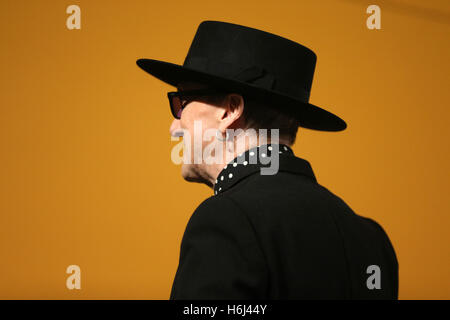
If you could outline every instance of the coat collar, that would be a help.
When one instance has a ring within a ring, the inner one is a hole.
[[[295,156],[291,148],[283,144],[268,144],[251,148],[234,159],[225,166],[218,175],[214,185],[214,196],[231,188],[244,179],[255,173],[261,174],[261,169],[270,167],[269,159],[278,153],[279,165],[278,172],[289,172],[302,175],[309,177],[312,181],[317,182],[315,175],[310,164],[307,160]]]

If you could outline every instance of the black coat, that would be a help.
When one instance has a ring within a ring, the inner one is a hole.
[[[218,179],[222,184],[218,193],[204,201],[195,211],[189,221],[182,240],[179,265],[175,276],[170,299],[398,299],[398,264],[394,250],[388,237],[380,225],[373,220],[358,215],[340,198],[318,183],[308,161],[288,153],[280,155],[279,172],[275,175],[260,175],[258,165],[234,167],[230,165],[220,173]],[[373,265],[379,267],[379,288],[374,288]],[[229,172],[233,172],[233,177],[227,180]],[[225,175],[225,182],[220,180]]]

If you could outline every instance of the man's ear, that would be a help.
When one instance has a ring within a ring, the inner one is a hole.
[[[244,108],[244,99],[240,94],[232,93],[227,95],[227,96],[222,107],[222,113],[219,126],[219,130],[223,132],[228,128],[237,127],[239,122],[242,121],[242,116]]]

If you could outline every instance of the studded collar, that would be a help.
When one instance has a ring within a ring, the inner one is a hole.
[[[271,167],[271,161],[276,160],[276,155],[279,162],[278,171],[285,171],[305,175],[316,182],[316,178],[308,161],[297,157],[289,146],[282,144],[267,144],[252,148],[243,153],[225,165],[215,180],[214,189],[214,195],[219,194],[229,189],[250,175],[256,173],[261,173],[263,169]]]

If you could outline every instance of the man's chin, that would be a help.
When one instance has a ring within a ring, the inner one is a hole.
[[[211,187],[211,183],[200,175],[197,168],[193,165],[191,164],[183,164],[181,168],[181,174],[184,180],[185,180],[189,182],[202,183],[207,185]]]

